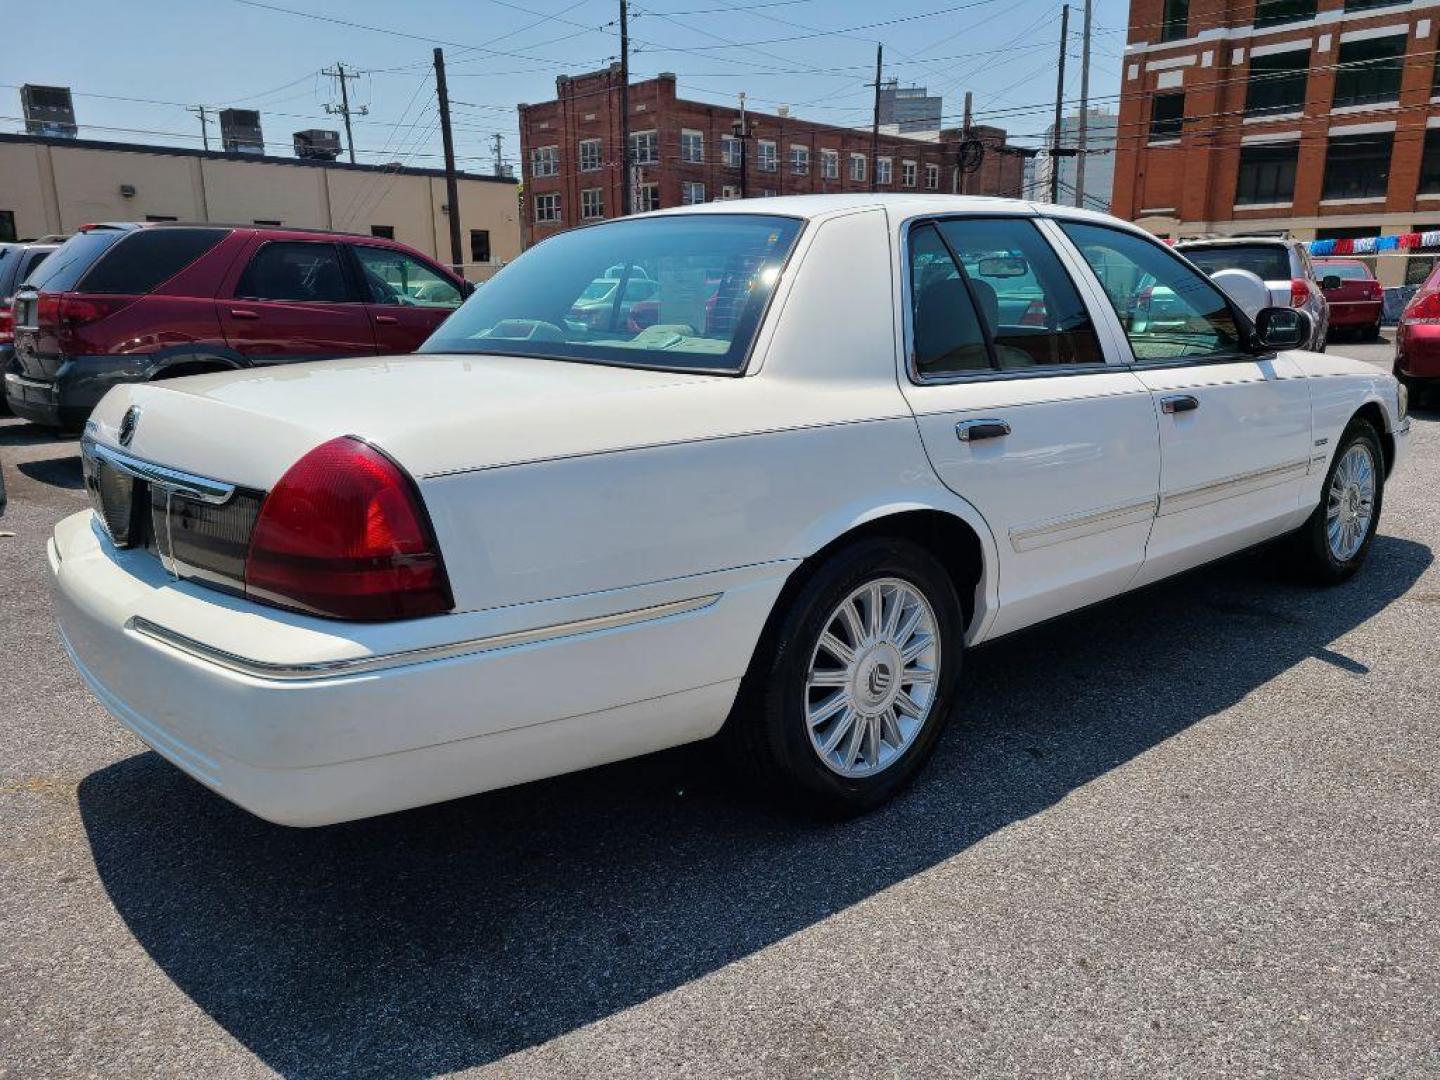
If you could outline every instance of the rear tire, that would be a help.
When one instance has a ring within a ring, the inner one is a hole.
[[[915,777],[935,748],[954,701],[963,652],[963,616],[953,583],[943,566],[925,548],[902,538],[879,537],[860,541],[835,553],[817,567],[774,616],[761,641],[724,734],[736,764],[770,791],[812,813],[827,817],[846,817],[873,809],[894,796]]]
[[[1382,326],[1378,319],[1375,323],[1365,327],[1362,333],[1362,340],[1370,342],[1380,341],[1382,334]]]
[[[1292,536],[1293,550],[1301,573],[1319,584],[1332,585],[1345,581],[1359,569],[1369,552],[1378,524],[1383,503],[1384,461],[1379,435],[1368,421],[1357,417],[1348,425],[1340,439],[1322,488],[1320,502],[1304,525]]]

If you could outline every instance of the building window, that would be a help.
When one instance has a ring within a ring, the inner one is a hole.
[[[1332,108],[1394,102],[1398,100],[1407,34],[1403,32],[1392,36],[1340,43]]]
[[[808,175],[810,167],[810,154],[807,146],[792,144],[790,148],[790,160],[792,173],[796,175]]]
[[[490,232],[486,229],[471,229],[470,234],[470,250],[472,262],[482,264],[491,262],[491,253]]]
[[[535,220],[539,223],[556,222],[560,221],[560,195],[556,193],[535,195]]]
[[[777,171],[778,164],[777,147],[775,141],[761,140],[757,142],[757,170],[764,172],[772,172]]]
[[[176,216],[168,215],[153,215],[147,214],[144,219],[148,222],[174,222],[179,220]],[[254,224],[259,225],[274,225],[278,226],[280,222],[269,222],[255,221]]]
[[[1316,13],[1316,0],[1258,0],[1253,23],[1256,29],[1313,18]]]
[[[700,182],[686,181],[681,183],[681,205],[692,205],[701,204],[706,201],[706,193],[705,184]]]
[[[739,168],[742,163],[742,145],[740,139],[731,135],[722,135],[721,140],[722,157],[725,165],[729,167]]]
[[[927,190],[938,190],[939,186],[940,170],[938,164],[927,163],[925,167],[925,186]]]
[[[1348,12],[1366,10],[1373,8],[1392,6],[1397,3],[1397,0],[1345,0],[1344,7],[1344,11]]]
[[[876,179],[878,184],[887,185],[892,184],[892,159],[888,157],[878,157],[876,160]]]
[[[839,178],[839,155],[836,150],[822,149],[821,154],[821,174],[823,178],[833,180]]]
[[[1310,56],[1308,47],[1301,49],[1252,58],[1248,77],[1245,107],[1246,115],[1262,115],[1303,111]]]
[[[1389,170],[1394,138],[1394,132],[1380,132],[1331,137],[1328,142],[1321,199],[1336,200],[1385,197],[1387,191]]]
[[[632,133],[630,140],[632,164],[640,165],[650,165],[658,163],[658,140],[657,131],[652,131]]]
[[[680,138],[681,156],[682,161],[693,163],[703,163],[705,159],[704,152],[704,137],[701,131],[696,130],[682,129]]]
[[[598,138],[580,140],[578,144],[579,156],[579,167],[582,172],[599,171],[602,167],[602,140]]]
[[[913,161],[902,161],[902,184],[904,187],[911,188],[915,187],[917,176],[917,163]]]
[[[1299,140],[1283,144],[1242,146],[1235,202],[1236,206],[1248,204],[1288,203],[1293,200],[1299,145]]]
[[[1152,97],[1152,111],[1149,135],[1150,141],[1162,141],[1179,139],[1183,129],[1185,94],[1181,92],[1156,94]]]
[[[657,183],[646,183],[640,185],[638,190],[639,204],[639,212],[646,212],[661,209],[659,186]]]
[[[772,198],[777,196],[777,190],[767,188],[762,190],[761,197],[766,198]]]
[[[740,198],[740,190],[738,186],[732,185],[723,185],[722,190],[721,199],[725,201],[735,200]]]
[[[559,166],[558,146],[547,146],[534,148],[531,153],[531,168],[532,176],[537,178],[554,176],[558,174]]]
[[[581,200],[581,218],[591,220],[604,218],[603,199],[603,188],[595,188],[584,189],[580,192]]]
[[[863,154],[851,154],[849,158],[850,167],[849,172],[850,180],[858,182],[863,182],[866,178],[866,160]]]
[[[283,222],[278,219],[254,219],[253,224],[257,226],[278,228],[283,226]],[[166,217],[162,218],[154,218],[149,220],[173,221],[178,219],[172,217]]]
[[[373,225],[369,228],[371,237],[382,238],[392,240],[395,238],[394,233],[394,227],[390,225]]]
[[[0,210],[0,242],[13,242],[17,240],[14,210]]]
[[[1160,29],[1160,40],[1164,42],[1184,38],[1188,31],[1189,0],[1164,0],[1162,21]]]
[[[1427,194],[1440,193],[1440,128],[1431,128],[1426,130],[1424,139],[1420,181],[1418,191]]]

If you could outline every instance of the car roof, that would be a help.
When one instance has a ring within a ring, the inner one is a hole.
[[[1239,246],[1272,245],[1288,247],[1295,242],[1292,238],[1274,237],[1258,237],[1237,236],[1235,237],[1184,239],[1176,242],[1175,247],[1222,246]]]
[[[953,214],[998,214],[1048,217],[1091,222],[1129,231],[1155,239],[1154,235],[1131,223],[1097,211],[1019,199],[917,192],[913,193],[848,193],[778,196],[721,201],[662,209],[634,217],[655,217],[691,214],[771,214],[816,220],[865,209],[877,208],[892,211],[895,221],[922,216]]]
[[[318,236],[359,240],[374,242],[383,246],[392,245],[409,249],[408,245],[382,237],[317,227],[269,225],[250,223],[206,221],[177,221],[156,222],[98,222],[81,227],[84,229],[108,229],[128,231],[143,229],[189,228],[204,228],[237,231],[246,230],[258,233],[279,233],[292,236]]]

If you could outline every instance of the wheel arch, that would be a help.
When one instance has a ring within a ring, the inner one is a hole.
[[[976,509],[962,499],[917,500],[909,498],[857,508],[812,526],[796,549],[807,553],[787,581],[773,609],[779,613],[817,567],[838,550],[861,539],[890,535],[907,539],[927,549],[945,567],[955,585],[963,610],[967,643],[978,641],[994,617],[998,595],[998,560],[993,533]]]
[[[1388,416],[1385,410],[1378,400],[1371,398],[1362,403],[1352,416],[1350,422],[1356,419],[1364,419],[1374,428],[1380,440],[1382,453],[1384,460],[1384,475],[1388,478],[1396,457],[1396,446],[1393,432],[1390,428]]]
[[[216,351],[198,351],[188,350],[168,353],[156,358],[146,375],[146,381],[156,381],[196,374],[234,370],[247,366],[241,358]]]

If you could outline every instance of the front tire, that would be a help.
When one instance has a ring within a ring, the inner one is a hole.
[[[832,555],[809,576],[775,618],[760,645],[727,728],[732,750],[742,767],[775,792],[807,810],[828,817],[851,816],[886,802],[914,778],[934,750],[953,703],[963,648],[963,618],[953,582],[943,566],[923,547],[902,538],[866,538]]]
[[[1368,554],[1377,528],[1383,501],[1384,459],[1378,434],[1368,421],[1356,417],[1349,425],[1341,437],[1324,483],[1319,504],[1295,536],[1296,550],[1306,575],[1322,584],[1338,584],[1356,573]]]

